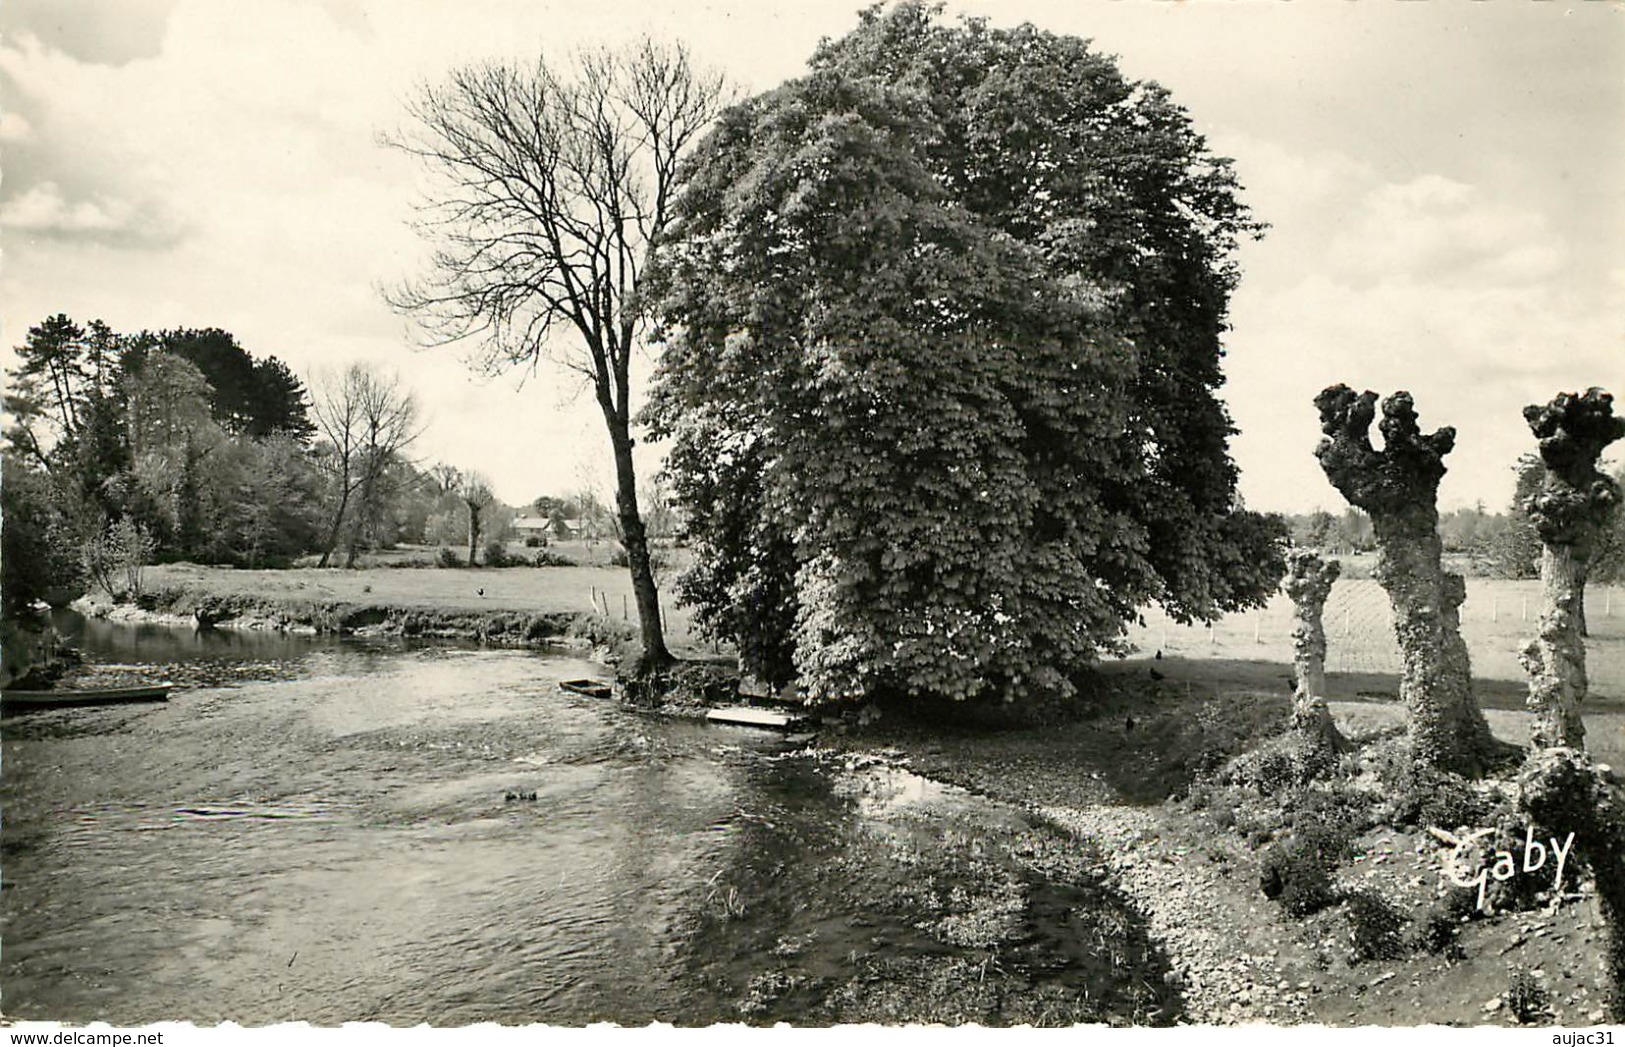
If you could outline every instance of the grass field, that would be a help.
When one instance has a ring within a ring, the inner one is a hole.
[[[1226,617],[1213,625],[1178,626],[1157,611],[1147,611],[1144,626],[1130,627],[1130,639],[1145,655],[1160,649],[1167,656],[1273,662],[1291,666],[1291,602],[1279,593],[1261,610]],[[1328,637],[1327,667],[1333,692],[1352,693],[1350,682],[1362,683],[1366,677],[1397,674],[1400,664],[1387,595],[1373,579],[1339,579],[1327,604],[1324,620]],[[1539,580],[1467,579],[1467,601],[1462,608],[1462,632],[1470,652],[1475,679],[1521,686],[1525,678],[1516,654],[1535,629],[1540,605]],[[1625,697],[1625,588],[1594,586],[1587,592],[1588,660],[1592,692],[1598,696]]]
[[[432,559],[435,549],[400,549],[372,561],[380,565],[351,570],[302,567],[280,570],[253,570],[198,566],[184,563],[147,567],[143,586],[150,591],[173,587],[219,595],[245,594],[271,600],[291,599],[444,611],[563,613],[596,612],[615,620],[637,620],[628,569],[609,566],[607,552],[602,566],[475,568],[391,567],[380,564]],[[714,650],[691,633],[692,614],[662,593],[668,644],[679,655],[711,654]],[[561,551],[577,558],[567,547]]]

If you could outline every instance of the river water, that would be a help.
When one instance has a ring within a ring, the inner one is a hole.
[[[413,1024],[527,1023],[907,1020],[1172,1021],[1179,1007],[1134,916],[1085,872],[1064,879],[1035,875],[1031,854],[1071,846],[1014,811],[885,764],[796,748],[774,733],[655,718],[559,690],[557,680],[602,673],[572,654],[345,641],[66,620],[91,660],[178,682],[168,703],[37,711],[3,722],[2,1008],[10,1018],[143,1024],[161,1020]]]

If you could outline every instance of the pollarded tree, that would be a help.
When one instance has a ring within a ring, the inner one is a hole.
[[[1297,549],[1288,555],[1288,574],[1283,587],[1294,606],[1293,640],[1295,679],[1293,725],[1334,751],[1344,751],[1348,745],[1336,727],[1326,703],[1325,663],[1327,647],[1323,618],[1324,606],[1341,571],[1341,563],[1336,560],[1323,560],[1315,550]]]
[[[1409,393],[1397,392],[1382,402],[1382,451],[1373,448],[1368,431],[1376,413],[1377,394],[1335,385],[1315,397],[1324,436],[1315,452],[1329,480],[1351,504],[1369,514],[1378,546],[1377,579],[1389,595],[1402,662],[1400,692],[1410,716],[1409,732],[1412,755],[1419,763],[1462,774],[1480,774],[1497,749],[1473,694],[1468,653],[1459,631],[1459,607],[1466,595],[1461,577],[1444,572],[1436,502],[1438,485],[1446,470],[1443,459],[1454,446],[1455,429],[1448,427],[1423,435]]]
[[[1614,416],[1611,395],[1593,387],[1583,395],[1562,393],[1546,405],[1529,405],[1523,413],[1539,443],[1544,481],[1526,496],[1524,507],[1543,544],[1540,572],[1544,598],[1537,636],[1526,645],[1521,658],[1531,678],[1528,704],[1538,717],[1532,736],[1536,746],[1584,748],[1584,730],[1579,707],[1587,692],[1583,630],[1584,597],[1590,563],[1597,541],[1611,523],[1620,499],[1620,486],[1596,467],[1603,448],[1625,436],[1625,418]]]
[[[1594,387],[1582,395],[1562,393],[1547,404],[1526,407],[1525,418],[1538,441],[1543,480],[1523,504],[1543,543],[1541,570],[1544,598],[1538,634],[1523,650],[1522,662],[1530,678],[1529,705],[1537,717],[1531,732],[1533,752],[1520,780],[1522,805],[1541,823],[1560,833],[1574,833],[1576,855],[1594,878],[1606,929],[1604,962],[1610,979],[1608,1006],[1612,1021],[1625,1020],[1625,876],[1625,795],[1610,772],[1586,758],[1580,706],[1587,693],[1586,649],[1581,630],[1585,588],[1593,554],[1619,506],[1620,486],[1596,467],[1603,449],[1625,436],[1625,419],[1614,416],[1611,395]]]
[[[1125,620],[1153,599],[1184,620],[1259,603],[1282,575],[1281,522],[1238,511],[1218,362],[1236,238],[1252,231],[1227,164],[1213,157],[1160,87],[1130,81],[1083,41],[1024,28],[944,27],[919,3],[866,12],[856,32],[819,50],[810,75],[727,111],[699,151],[657,279],[667,350],[650,406],[657,432],[675,437],[668,468],[699,562],[683,586],[705,625],[739,643],[747,669],[778,685],[796,676],[812,698],[836,698],[883,692],[953,696],[1069,694],[1071,674],[1120,640]]]
[[[644,326],[638,291],[647,255],[665,234],[679,180],[679,160],[725,100],[722,79],[695,68],[685,49],[647,41],[622,51],[589,51],[569,69],[539,60],[530,66],[483,64],[456,69],[445,84],[424,89],[409,107],[411,125],[391,142],[421,160],[440,184],[419,229],[436,247],[429,275],[391,295],[392,304],[419,318],[432,344],[479,342],[485,369],[535,368],[555,335],[564,346],[555,358],[588,380],[607,426],[616,472],[616,509],[638,608],[644,669],[669,662],[634,467],[631,363]]]

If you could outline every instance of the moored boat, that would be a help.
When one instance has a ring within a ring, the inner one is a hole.
[[[100,687],[53,690],[0,690],[0,702],[8,709],[63,707],[72,706],[166,701],[173,685],[167,682],[159,683],[110,687]]]
[[[608,698],[612,696],[613,692],[612,686],[606,681],[590,679],[559,680],[559,687],[565,691],[595,698]]]

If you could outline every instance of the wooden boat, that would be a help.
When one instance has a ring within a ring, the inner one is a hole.
[[[587,679],[559,680],[559,687],[565,691],[595,698],[606,699],[612,696],[613,690],[610,684],[601,680]]]
[[[5,690],[0,693],[0,700],[7,709],[65,707],[89,705],[166,701],[173,686],[170,682],[140,685],[39,691],[35,690]]]
[[[730,725],[755,727],[788,731],[804,725],[808,718],[797,713],[747,706],[712,708],[705,716],[708,722]]]

